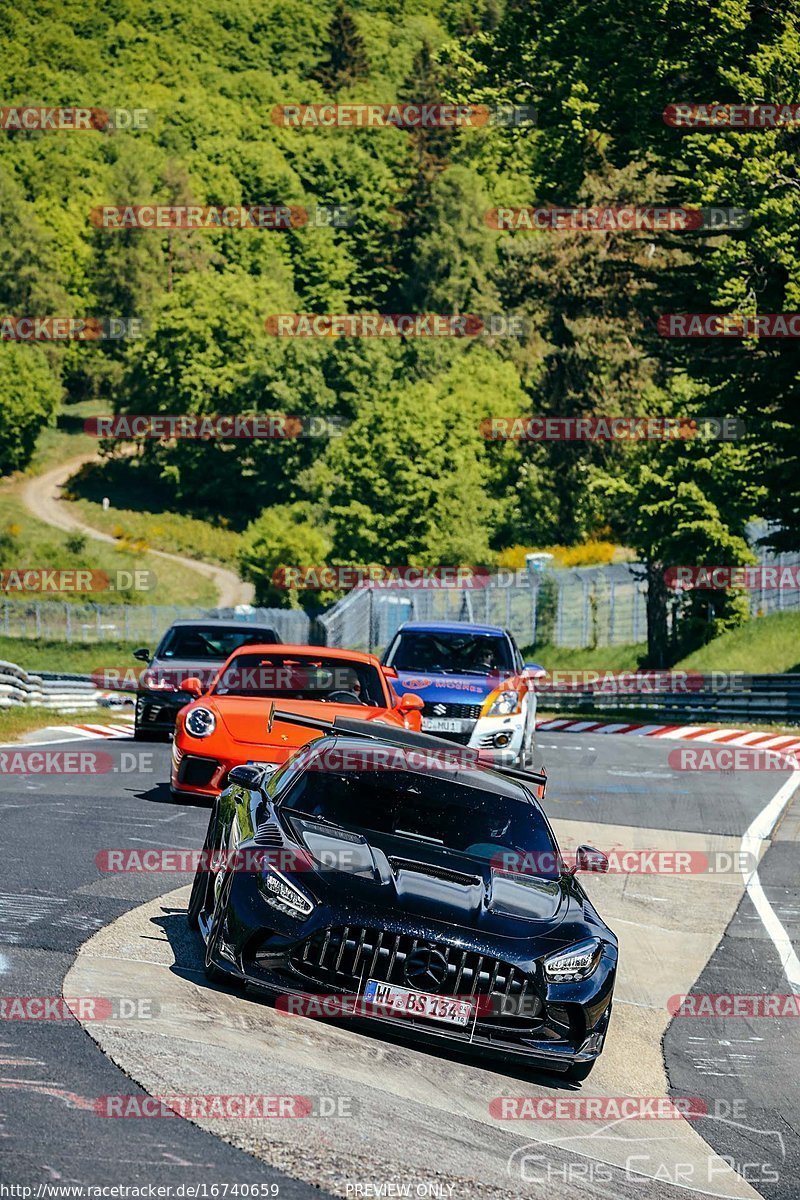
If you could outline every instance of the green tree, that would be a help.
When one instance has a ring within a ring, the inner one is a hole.
[[[0,475],[25,468],[31,460],[37,438],[43,427],[53,423],[62,390],[49,366],[43,353],[36,347],[11,342],[0,344]]]
[[[248,526],[243,535],[238,556],[239,567],[242,578],[254,584],[257,604],[273,607],[302,607],[314,612],[324,605],[326,596],[316,591],[287,588],[286,581],[291,577],[284,574],[287,568],[317,568],[326,563],[330,550],[330,542],[313,519],[313,515],[307,504],[297,503],[290,505],[277,505],[265,511]]]
[[[321,82],[327,91],[332,92],[348,87],[369,76],[369,64],[364,41],[359,32],[354,16],[343,0],[338,0],[328,29],[327,40],[324,47],[324,57],[314,70],[314,77]]]
[[[750,615],[747,595],[731,589],[671,591],[668,572],[679,566],[742,566],[756,561],[744,537],[746,520],[761,497],[760,490],[752,481],[747,451],[729,446],[714,454],[706,454],[703,446],[692,447],[688,454],[670,444],[657,451],[634,456],[625,475],[598,480],[596,486],[606,494],[614,514],[613,527],[625,543],[637,551],[647,577],[648,668],[661,668],[670,666],[708,640],[742,623]]]

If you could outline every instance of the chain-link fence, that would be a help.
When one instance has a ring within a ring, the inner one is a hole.
[[[197,607],[74,603],[51,601],[26,603],[15,600],[5,600],[0,603],[0,636],[83,643],[117,641],[134,641],[153,648],[174,621],[180,619],[218,618],[248,621],[272,626],[282,641],[289,643],[305,643],[309,641],[310,619],[303,611],[245,606],[233,609],[209,609]]]
[[[353,591],[320,618],[330,646],[381,651],[399,626],[407,620],[459,621],[500,626],[509,630],[522,647],[545,643],[579,647],[643,642],[646,638],[646,585],[641,568],[626,563],[609,567],[576,569],[567,571],[517,572],[468,587],[362,586]]]
[[[511,631],[521,647],[546,644],[576,648],[645,643],[647,635],[647,586],[642,565],[628,563],[561,570],[505,572],[487,581],[479,577],[468,587],[394,585],[357,587],[319,618],[328,646],[380,651],[387,645],[397,628],[407,620],[461,621],[500,626]],[[321,639],[305,611],[269,608],[205,609],[196,607],[86,604],[5,600],[0,603],[0,636],[74,642],[135,641],[152,647],[175,619],[217,617],[270,624],[284,642],[305,643]],[[759,566],[773,568],[773,577],[762,574],[762,585],[749,593],[752,617],[800,609],[800,588],[791,586],[793,576],[799,576],[800,554],[771,555],[762,551]]]
[[[645,643],[647,638],[647,586],[644,569],[640,564],[630,563],[560,570],[505,572],[487,582],[479,577],[471,587],[417,587],[401,584],[358,587],[320,617],[329,645],[380,652],[405,620],[459,621],[495,625],[508,629],[523,648],[545,644],[575,648]],[[772,580],[762,572],[762,586],[749,592],[752,617],[800,609],[800,589],[790,585],[792,576],[781,570],[800,566],[800,554],[774,556],[762,551],[759,565],[775,569]],[[668,622],[671,627],[672,610],[669,606]]]

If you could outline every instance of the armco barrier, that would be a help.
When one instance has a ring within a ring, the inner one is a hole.
[[[546,711],[561,711],[582,715],[598,715],[633,714],[636,719],[674,720],[676,724],[691,724],[711,721],[745,723],[800,724],[800,674],[748,675],[727,684],[714,686],[709,677],[709,685],[695,690],[696,678],[690,690],[640,692],[626,687],[615,690],[610,682],[586,685],[580,688],[543,686],[538,689],[538,709]]]
[[[0,660],[0,708],[19,706],[46,708],[61,712],[79,712],[95,708],[103,697],[102,693],[90,679],[77,676],[61,676],[54,674],[30,674],[15,664]]]

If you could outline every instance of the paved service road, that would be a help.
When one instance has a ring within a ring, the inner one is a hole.
[[[774,941],[748,898],[734,860],[744,834],[787,778],[775,772],[731,775],[676,773],[667,761],[675,742],[541,732],[539,749],[552,777],[547,807],[564,847],[587,841],[613,853],[677,851],[720,866],[720,874],[588,876],[586,888],[621,939],[621,972],[608,1046],[594,1073],[579,1089],[535,1072],[508,1073],[303,1018],[287,1018],[260,1000],[209,987],[201,974],[198,942],[186,930],[182,912],[189,875],[101,873],[94,860],[99,851],[117,848],[195,848],[201,845],[209,812],[171,803],[166,786],[168,747],[137,745],[139,770],[84,777],[0,777],[3,865],[0,900],[0,992],[7,997],[59,995],[99,995],[157,997],[161,1012],[150,1021],[81,1024],[3,1021],[0,1028],[0,1180],[33,1185],[45,1182],[104,1183],[275,1182],[282,1196],[311,1195],[309,1180],[342,1197],[370,1194],[356,1189],[408,1182],[444,1196],[674,1196],[685,1191],[777,1199],[795,1195],[800,1139],[784,1118],[788,1100],[796,1106],[795,1064],[800,1058],[799,1021],[705,1021],[668,1018],[667,1001],[671,995],[693,991],[790,991]],[[350,1114],[269,1122],[99,1118],[92,1106],[101,1095],[143,1095],[148,1093],[276,1093],[347,1099]],[[716,1120],[622,1123],[498,1121],[488,1107],[495,1097],[646,1096],[668,1094],[703,1098]],[[760,867],[765,897],[787,938],[797,936],[795,809],[788,810]],[[119,756],[131,741],[80,742],[80,747]],[[736,1100],[738,1121],[722,1120]]]

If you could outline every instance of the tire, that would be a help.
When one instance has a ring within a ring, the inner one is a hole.
[[[199,931],[199,917],[207,902],[211,876],[211,872],[202,870],[199,864],[193,882],[187,913],[187,922],[190,928]],[[212,849],[216,834],[217,814],[216,804],[211,815],[203,847],[204,856]],[[175,795],[173,790],[173,799]]]
[[[595,1066],[596,1060],[592,1060],[587,1062],[578,1062],[572,1064],[562,1077],[572,1082],[582,1082],[587,1078]]]
[[[535,720],[534,720],[530,731],[525,730],[520,751],[519,764],[520,769],[527,769],[533,765],[535,741]]]
[[[134,729],[133,737],[135,741],[152,742],[158,740],[160,740],[149,731],[136,726]]]
[[[224,882],[214,909],[211,927],[205,949],[204,960],[204,972],[208,981],[215,984],[222,984],[239,990],[245,986],[245,981],[240,979],[216,965],[213,961],[220,938],[222,923],[222,913],[226,904],[230,887],[228,880],[233,880],[230,873]]]

